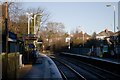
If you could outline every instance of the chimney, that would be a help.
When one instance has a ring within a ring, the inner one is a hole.
[[[108,29],[105,29],[105,33],[108,33]]]

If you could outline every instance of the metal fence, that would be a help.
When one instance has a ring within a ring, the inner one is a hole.
[[[93,54],[95,56],[102,57],[104,53],[102,48],[99,47],[95,48],[91,49],[93,48],[71,48],[70,51],[71,53],[76,54],[85,55],[89,55]],[[114,50],[109,50],[107,53],[111,55],[115,55],[116,52],[117,55],[120,55],[120,46],[117,45],[115,49],[115,53],[112,51]]]
[[[72,47],[71,52],[77,54],[88,55],[88,53],[89,53],[91,49],[89,48],[73,48]]]

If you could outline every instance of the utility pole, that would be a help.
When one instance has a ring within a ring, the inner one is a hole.
[[[6,79],[8,78],[8,66],[7,68],[8,64],[8,2],[7,1],[2,5],[5,6],[5,19],[4,23],[5,27],[5,35],[6,35],[5,39],[6,37],[5,42],[6,42],[5,47],[5,53],[6,51],[5,56],[5,62],[4,63],[5,65],[3,69],[4,71],[3,78]]]
[[[5,18],[5,24],[6,36],[6,53],[8,53],[8,2],[5,2],[6,7]]]

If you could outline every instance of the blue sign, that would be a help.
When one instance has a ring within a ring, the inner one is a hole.
[[[28,47],[31,48],[35,48],[34,44],[28,44]]]
[[[12,32],[9,31],[9,38],[14,39],[12,40],[16,40],[17,39],[17,35]]]

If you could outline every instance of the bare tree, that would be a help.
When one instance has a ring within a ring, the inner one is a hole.
[[[62,49],[62,47],[66,45],[65,39],[66,37],[65,38],[65,33],[64,29],[65,27],[63,23],[57,22],[48,22],[46,25],[45,29],[43,29],[43,32],[42,30],[41,35],[44,41],[44,42],[43,46],[44,44],[45,46],[50,48],[50,50],[55,51],[53,50],[57,50],[57,51],[61,49]]]
[[[22,3],[18,2],[11,2],[8,4],[9,12],[9,17],[11,21],[18,22],[19,20],[19,16],[24,13],[22,12],[24,11],[22,7]]]
[[[55,33],[60,33],[60,34],[64,33],[64,29],[65,27],[63,23],[55,22],[49,22],[48,21],[47,26],[48,31],[53,31]]]
[[[40,26],[44,25],[47,21],[49,17],[50,14],[49,14],[47,10],[40,7],[36,8],[29,8],[26,10],[25,11],[22,7],[22,3],[18,2],[10,2],[9,5],[9,30],[14,32],[18,34],[27,34],[27,29],[28,31],[27,26],[27,20],[28,22],[26,12],[36,14],[42,14],[42,16],[40,16],[40,20],[42,20],[36,24],[40,24]],[[39,23],[42,22],[41,24]]]
[[[19,31],[19,26],[20,26],[19,22],[20,20],[20,16],[23,15],[24,11],[25,12],[22,7],[22,3],[18,2],[9,2],[8,5],[8,22],[9,30],[16,33]]]
[[[97,34],[95,33],[97,32],[93,32],[92,37],[92,39],[96,39]]]
[[[64,28],[65,28],[64,24],[56,22],[49,22],[45,25],[47,26],[43,28],[42,29],[40,33],[40,35],[44,38],[52,39],[53,38],[57,38],[63,36],[64,36],[65,33]]]

